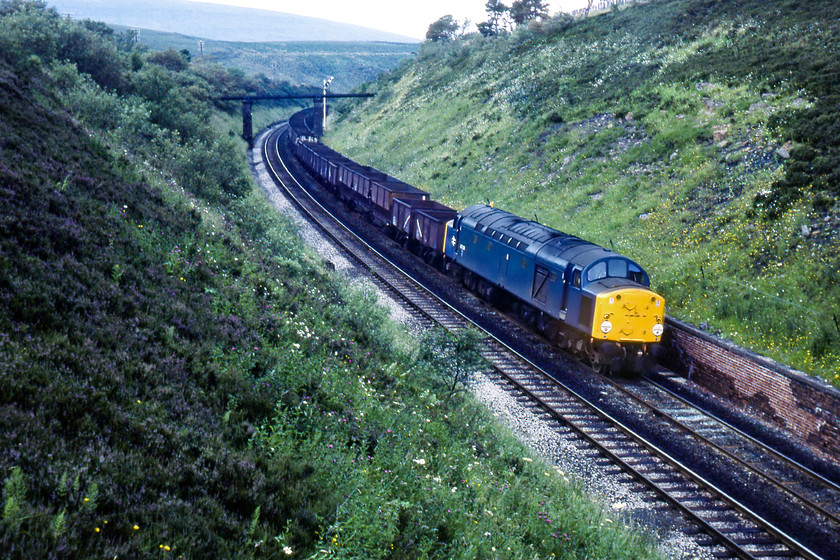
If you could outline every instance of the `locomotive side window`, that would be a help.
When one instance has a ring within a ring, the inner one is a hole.
[[[576,288],[580,288],[581,286],[581,271],[580,269],[576,269],[572,272],[571,285]]]
[[[628,273],[627,277],[631,280],[637,283],[644,285],[648,285],[646,274],[637,266],[633,264],[630,264]]]

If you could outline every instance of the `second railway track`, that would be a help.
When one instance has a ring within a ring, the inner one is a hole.
[[[583,439],[615,468],[622,470],[654,496],[678,511],[708,537],[700,541],[713,548],[714,556],[750,559],[783,557],[829,560],[840,547],[840,523],[837,517],[840,492],[834,482],[800,468],[687,403],[644,381],[614,383],[596,376],[598,403],[531,360],[516,351],[489,331],[504,332],[506,327],[485,329],[486,322],[497,320],[493,311],[480,313],[480,319],[463,312],[463,302],[447,302],[366,242],[364,233],[357,234],[336,214],[318,202],[318,186],[291,158],[282,124],[265,137],[261,154],[274,179],[295,203],[358,263],[371,272],[378,286],[403,303],[419,321],[455,330],[474,325],[485,332],[482,353],[494,369],[493,374],[523,393],[554,422]],[[756,511],[762,499],[781,501]],[[677,438],[684,441],[673,449],[667,449]],[[638,430],[639,420],[653,429]],[[730,472],[732,484],[720,484]],[[739,492],[745,484],[753,487]],[[614,413],[622,409],[624,417]]]

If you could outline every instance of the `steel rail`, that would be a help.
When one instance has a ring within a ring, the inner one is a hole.
[[[840,517],[793,489],[788,483],[765,471],[715,442],[698,431],[629,389],[606,377],[605,381],[612,387],[638,404],[648,409],[669,422],[678,429],[695,438],[702,444],[706,445],[751,472],[756,474],[778,489],[801,502],[807,507],[818,513],[840,527]],[[712,414],[697,407],[693,404],[657,385],[647,377],[646,381],[667,393],[671,397],[707,418],[729,429],[735,434],[746,438],[758,447],[771,453],[778,459],[796,470],[805,474],[814,480],[836,491],[838,487],[832,482],[783,455],[779,454],[763,443],[750,437]]]
[[[644,377],[645,381],[674,399],[687,406],[692,407],[738,436],[759,447],[765,452],[794,469],[806,475],[818,483],[836,492],[840,492],[840,485],[788,456],[778,451],[770,445],[750,435],[723,419],[701,408],[650,377]],[[840,524],[840,516],[823,508],[818,504],[813,503],[809,505],[822,514]],[[779,482],[781,486],[786,487],[785,482]],[[726,448],[721,448],[722,452],[727,452]],[[675,418],[675,422],[681,423]]]

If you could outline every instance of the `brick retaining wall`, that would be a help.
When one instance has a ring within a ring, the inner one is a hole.
[[[678,320],[667,318],[672,347],[677,349],[677,363],[673,364],[683,374],[702,387],[726,399],[787,431],[816,450],[840,463],[840,391],[824,382],[738,347]]]

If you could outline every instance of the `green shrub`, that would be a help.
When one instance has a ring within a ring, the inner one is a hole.
[[[225,197],[240,197],[250,192],[251,186],[243,171],[243,165],[237,149],[229,139],[218,139],[208,145],[202,142],[191,142],[182,147],[173,170],[176,180],[186,189],[196,195],[212,201],[218,201]]]
[[[430,366],[431,379],[441,386],[444,393],[451,397],[459,387],[466,388],[472,380],[475,374],[485,367],[486,363],[478,351],[478,345],[480,338],[480,334],[473,330],[466,330],[462,332],[454,333],[439,329],[433,329],[422,335],[420,343],[420,360]],[[440,378],[433,375],[440,374]]]

